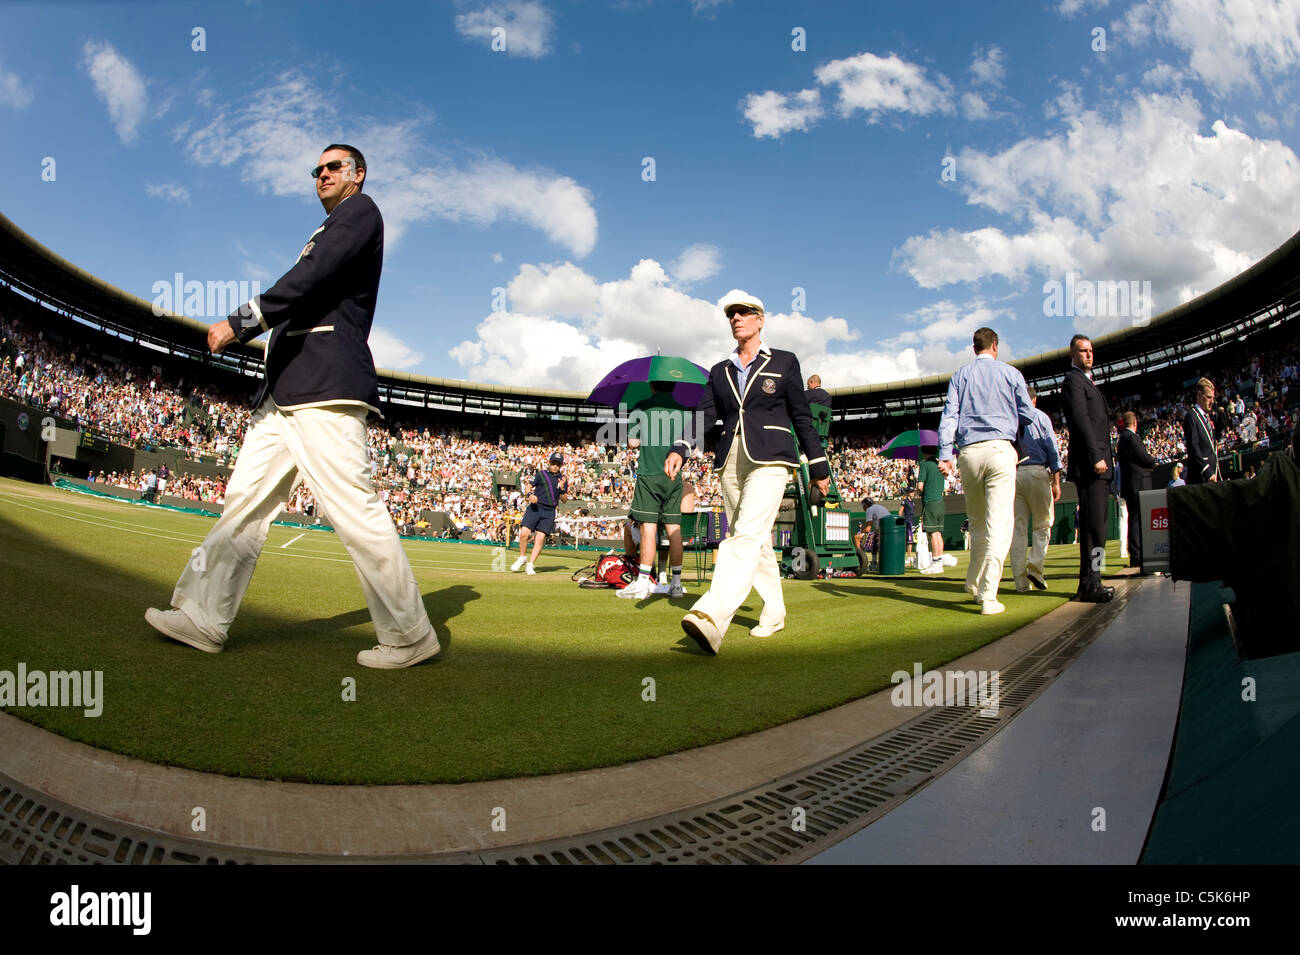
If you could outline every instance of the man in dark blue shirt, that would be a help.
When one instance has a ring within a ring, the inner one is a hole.
[[[532,490],[528,497],[529,505],[524,514],[519,540],[520,554],[511,567],[512,571],[525,570],[528,575],[535,575],[535,561],[540,554],[547,536],[553,531],[558,503],[567,498],[567,481],[560,472],[564,457],[558,452],[554,452],[549,459],[547,467],[538,470],[533,479]],[[531,559],[527,556],[530,536],[533,542]]]

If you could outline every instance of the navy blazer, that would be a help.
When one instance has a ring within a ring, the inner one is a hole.
[[[1186,413],[1183,421],[1184,441],[1188,457],[1188,461],[1184,478],[1187,484],[1192,485],[1207,483],[1219,473],[1217,453],[1211,425],[1207,427],[1206,422],[1195,406]]]
[[[1111,480],[1111,474],[1095,475],[1094,466],[1097,461],[1104,461],[1109,472],[1114,468],[1110,442],[1111,415],[1105,398],[1084,372],[1073,365],[1064,377],[1062,388],[1062,400],[1069,433],[1069,446],[1067,479],[1073,481],[1098,479]]]
[[[376,305],[383,255],[383,221],[375,202],[363,193],[355,193],[339,203],[310,238],[293,267],[269,289],[232,314],[228,321],[241,344],[273,328],[266,352],[266,377],[253,403],[259,407],[268,391],[278,406],[285,409],[343,401],[363,403],[376,413],[380,412],[376,373],[368,339]]]
[[[829,464],[813,421],[798,360],[793,353],[764,346],[752,366],[743,395],[737,387],[738,372],[730,357],[712,367],[702,401],[697,407],[695,420],[703,424],[708,440],[716,440],[714,470],[722,470],[737,434],[746,453],[755,463],[797,467],[799,462],[790,430],[792,426],[808,462],[810,479],[817,480],[830,476]],[[685,460],[698,442],[684,438],[674,444],[673,450]]]

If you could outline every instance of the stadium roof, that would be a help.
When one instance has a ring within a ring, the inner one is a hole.
[[[1300,236],[1299,232],[1259,262],[1227,282],[1142,324],[1093,339],[1099,359],[1093,373],[1102,381],[1115,381],[1201,356],[1217,347],[1290,320],[1300,304]],[[152,303],[124,291],[87,272],[48,249],[0,213],[0,282],[51,308],[122,337],[247,374],[258,374],[265,346],[261,341],[231,348],[214,360],[206,351],[207,324],[172,313],[156,314]],[[607,418],[610,410],[584,404],[584,392],[532,389],[436,378],[380,369],[380,395],[394,404],[514,416],[539,416],[591,421]],[[946,374],[866,386],[831,389],[837,419],[934,412],[940,409],[950,376]],[[1069,347],[1011,362],[1045,395],[1057,390],[1069,365]],[[1062,337],[1070,330],[1063,322]]]

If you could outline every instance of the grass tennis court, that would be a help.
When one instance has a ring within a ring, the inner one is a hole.
[[[354,654],[376,642],[358,581],[343,547],[333,533],[274,526],[224,654],[205,654],[163,638],[143,621],[147,606],[167,607],[175,579],[213,520],[0,479],[0,568],[6,611],[0,623],[0,670],[102,670],[103,713],[88,719],[79,708],[6,707],[6,711],[67,737],[153,762],[234,775],[307,782],[372,784],[452,782],[544,774],[617,764],[725,740],[820,711],[886,687],[894,670],[939,666],[1019,627],[1061,604],[1076,589],[1077,549],[1052,547],[1047,568],[1049,591],[1020,596],[1004,581],[1006,614],[982,618],[963,592],[965,557],[943,577],[786,581],[787,628],[771,639],[750,638],[746,630],[757,623],[756,602],[740,611],[718,658],[704,657],[677,624],[701,591],[687,571],[687,598],[635,602],[576,587],[569,574],[596,556],[545,552],[534,578],[493,569],[493,548],[417,541],[405,544],[444,652],[410,670],[376,671],[357,666]],[[654,680],[654,702],[644,700],[646,677]],[[347,680],[355,680],[355,701],[344,700]],[[1118,566],[1115,541],[1108,559]]]

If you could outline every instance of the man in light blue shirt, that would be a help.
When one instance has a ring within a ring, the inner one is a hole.
[[[1035,422],[1034,410],[1022,373],[997,359],[998,335],[992,328],[981,327],[972,336],[976,360],[956,371],[951,379],[939,428],[939,468],[947,476],[954,470],[954,448],[961,450],[958,461],[970,524],[971,556],[965,587],[986,615],[1004,612],[1005,606],[996,599],[1002,569],[1013,537],[1016,464],[1018,457],[1014,447],[1021,425]]]
[[[1043,567],[1054,516],[1054,503],[1060,499],[1062,464],[1051,419],[1037,408],[1037,392],[1029,386],[1028,393],[1034,406],[1034,421],[1026,425],[1017,443],[1019,458],[1015,481],[1014,526],[1010,558],[1017,593],[1026,593],[1032,588],[1046,590]],[[1032,517],[1033,539],[1030,547],[1028,527]]]

